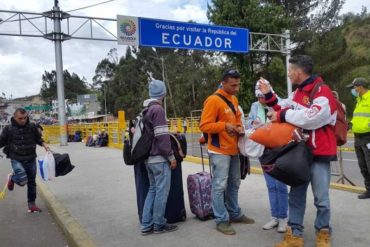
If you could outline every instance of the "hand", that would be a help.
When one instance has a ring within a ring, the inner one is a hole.
[[[231,136],[233,136],[239,133],[238,131],[238,127],[237,126],[230,123],[226,123],[226,124],[225,128],[227,133]]]
[[[239,136],[241,136],[245,135],[245,132],[243,127],[241,126],[237,126],[237,131]]]
[[[269,83],[266,83],[264,79],[262,79],[258,81],[259,83],[259,89],[263,94],[267,94],[271,92],[272,91],[271,87]]]
[[[50,147],[45,143],[42,144],[42,145],[47,152],[51,151]]]
[[[272,121],[270,122],[277,122],[277,112],[273,111],[271,111],[267,113],[267,117]]]
[[[170,168],[173,170],[177,167],[177,161],[176,160],[172,160],[170,164]]]

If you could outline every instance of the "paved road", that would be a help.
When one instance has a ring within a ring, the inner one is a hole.
[[[344,173],[348,179],[352,181],[356,186],[364,187],[363,178],[361,174],[358,166],[357,159],[355,152],[351,151],[343,151],[342,153],[343,161]],[[187,134],[188,146],[188,151],[189,155],[200,157],[200,149],[198,140],[199,138],[199,134],[194,134],[192,138],[192,134]],[[332,174],[333,172],[332,181],[335,182],[338,180],[338,176],[335,176],[335,174],[340,174],[340,167],[338,162],[333,162],[332,165]],[[348,142],[342,147],[353,147],[353,143],[354,143],[353,139],[348,139]],[[257,159],[252,159],[252,166],[257,167],[261,167]],[[208,157],[207,151],[206,147],[203,147],[203,153],[204,157]],[[350,184],[347,182],[346,180],[346,184]]]
[[[0,247],[63,247],[67,246],[67,241],[46,208],[44,203],[39,197],[37,201],[39,205],[44,211],[41,213],[35,213],[31,214],[27,213],[27,207],[26,188],[23,188],[16,186],[13,192],[8,192],[7,196],[5,200],[0,200]],[[10,172],[10,164],[9,160],[0,159],[0,181],[1,189],[5,182],[7,174]]]
[[[168,247],[179,246],[183,247],[204,246],[221,247],[230,246],[271,247],[276,242],[280,240],[282,236],[274,231],[264,231],[260,228],[269,218],[267,192],[264,179],[259,175],[252,175],[242,182],[240,193],[240,204],[244,212],[256,219],[257,224],[249,226],[236,225],[237,236],[224,236],[215,231],[215,226],[212,221],[202,222],[194,218],[189,209],[187,191],[185,186],[185,198],[188,217],[186,222],[179,224],[180,228],[177,232],[162,235],[140,236],[137,215],[133,168],[124,165],[121,150],[105,148],[90,148],[78,143],[72,143],[64,147],[56,146],[52,148],[58,152],[66,152],[70,154],[72,162],[77,166],[70,175],[56,180],[47,184],[50,189],[93,238],[98,245],[104,247],[135,247],[139,246],[154,247]],[[358,195],[346,192],[331,190],[331,196],[333,208],[332,222],[334,230],[333,247],[368,247],[370,242],[370,236],[368,232],[370,225],[368,218],[370,210],[370,201],[361,201],[356,199]],[[305,234],[306,246],[314,246],[314,233],[313,224],[315,212],[313,208],[313,198],[309,194],[308,199],[307,214],[305,220],[306,230]],[[183,162],[183,169],[184,187],[186,184],[186,177],[201,170],[198,164]]]

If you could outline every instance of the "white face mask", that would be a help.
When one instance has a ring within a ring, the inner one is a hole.
[[[354,97],[358,97],[359,95],[359,93],[353,88],[352,90],[351,88],[351,93]]]

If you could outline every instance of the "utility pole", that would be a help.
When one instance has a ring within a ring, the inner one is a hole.
[[[285,39],[286,45],[285,43],[286,51],[286,72],[287,88],[287,92],[288,98],[292,91],[292,85],[288,76],[289,58],[290,60],[291,53],[290,55],[291,50],[290,48],[291,44],[290,39],[290,31],[288,30],[285,31],[286,41]]]
[[[51,19],[52,17],[54,24],[54,33],[55,55],[56,66],[57,82],[57,86],[58,108],[58,117],[60,128],[60,145],[64,146],[67,145],[67,126],[65,108],[65,99],[64,86],[63,69],[62,46],[61,20],[63,19],[63,16],[58,5],[58,0],[55,0]]]
[[[164,58],[162,55],[160,59],[161,60],[162,70],[162,79],[166,86],[165,76],[164,63]],[[165,116],[166,120],[167,118],[167,101],[165,96],[164,102]]]

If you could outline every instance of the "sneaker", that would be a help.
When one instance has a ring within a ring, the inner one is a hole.
[[[277,231],[280,233],[284,233],[286,232],[288,219],[286,218],[284,219],[278,219],[278,227]]]
[[[270,230],[278,226],[279,223],[277,218],[273,217],[272,217],[270,221],[265,224],[262,228],[265,230]]]
[[[159,234],[171,232],[178,230],[178,227],[175,225],[167,224],[165,225],[159,229],[156,229],[152,232],[155,234]]]
[[[144,236],[152,234],[154,232],[153,229],[153,228],[146,230],[142,230],[141,233],[142,236]]]
[[[254,219],[248,218],[247,216],[243,215],[239,218],[238,219],[234,219],[230,220],[231,223],[235,223],[248,224],[253,224],[255,223]]]
[[[330,247],[330,233],[329,229],[322,229],[317,233],[316,238],[316,247]]]
[[[14,183],[12,179],[13,174],[9,174],[8,176],[7,187],[9,191],[13,191],[14,187]]]
[[[29,203],[28,206],[28,213],[33,213],[38,212],[36,213],[40,213],[43,211],[38,207],[37,207],[35,203]]]
[[[290,227],[287,227],[287,230],[284,236],[284,237],[283,241],[275,245],[275,247],[304,247],[304,241],[302,237],[294,236],[292,235],[292,231]]]
[[[225,222],[217,224],[216,228],[217,230],[218,231],[226,235],[235,235],[236,233],[235,231],[229,222]]]
[[[370,197],[370,191],[365,191],[367,192],[361,193],[359,196],[358,194],[358,199],[369,199]]]

